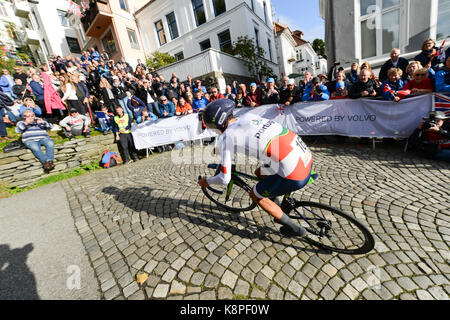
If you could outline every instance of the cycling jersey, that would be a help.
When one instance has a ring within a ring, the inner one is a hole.
[[[311,171],[312,161],[312,155],[309,149],[304,143],[298,135],[272,120],[262,118],[258,116],[247,113],[231,123],[219,139],[219,144],[222,160],[222,172],[215,177],[207,178],[207,183],[211,185],[218,184],[228,184],[231,179],[231,174],[232,158],[235,153],[240,153],[257,159],[264,163],[269,164],[269,170],[261,168],[263,174],[268,173],[278,175],[289,180],[305,180],[309,175]]]

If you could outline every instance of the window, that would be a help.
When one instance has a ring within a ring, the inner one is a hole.
[[[70,22],[66,15],[67,14],[66,12],[61,10],[57,10],[58,14],[58,15],[60,18],[61,25],[66,27],[70,27]]]
[[[127,0],[119,0],[119,3],[122,10],[128,11],[128,7]]]
[[[207,49],[211,48],[211,44],[210,39],[206,39],[208,40],[205,40],[200,43],[200,47],[201,51],[207,50]]]
[[[217,16],[225,12],[226,12],[226,7],[225,0],[213,0],[213,5],[215,13],[215,16]]]
[[[112,33],[111,30],[110,30],[102,40],[102,42],[101,40],[104,50],[110,55],[111,55],[117,51],[116,43]]]
[[[0,15],[4,16],[8,16],[8,14],[5,6],[3,2],[0,2]]]
[[[438,7],[437,33],[437,37],[436,35],[437,40],[443,40],[449,38],[450,38],[450,19],[448,18],[450,14],[450,0],[439,0]]]
[[[183,60],[184,59],[184,55],[183,51],[180,52],[175,54],[174,56],[177,61]]]
[[[201,0],[192,0],[192,4],[196,21],[196,25],[199,26],[205,23],[206,21],[205,9],[204,8],[203,1]]]
[[[400,46],[401,2],[400,0],[360,0],[360,26],[361,48],[361,58],[364,59],[389,53],[393,48],[397,48]]]
[[[127,31],[131,47],[135,49],[139,49],[139,45],[137,39],[136,32],[134,30],[128,29],[127,30]]]
[[[272,40],[268,39],[268,46],[269,52],[268,50],[269,54],[269,60],[272,61],[272,50],[271,41]]]
[[[267,20],[267,5],[265,1],[263,2],[264,18],[266,24],[268,23]]]
[[[81,54],[81,49],[79,45],[78,39],[77,38],[69,37],[66,36],[66,38],[70,51],[70,52],[74,53]]]
[[[175,16],[174,12],[173,12],[166,16],[170,34],[172,40],[178,38],[179,36],[176,19]]]
[[[256,46],[259,47],[259,30],[255,28],[254,31],[255,32],[255,36]]]
[[[254,0],[250,0],[251,4],[251,8],[253,12],[254,10]]]
[[[163,23],[162,25],[162,20],[160,20],[155,23],[155,27],[157,34],[160,46],[161,46],[167,43],[167,41],[164,30]]]
[[[46,42],[44,38],[42,41],[44,45],[43,48],[42,46],[45,56],[48,56],[49,54],[49,50]]]
[[[218,36],[220,49],[220,50],[227,53],[232,53],[232,45],[230,32],[231,31],[227,30],[217,35]]]
[[[40,27],[36,14],[33,9],[33,11],[31,11],[32,15],[31,13],[30,19],[31,25],[33,30],[39,30],[40,28]]]

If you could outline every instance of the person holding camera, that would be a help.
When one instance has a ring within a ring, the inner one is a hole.
[[[302,100],[305,101],[322,101],[329,100],[330,96],[329,92],[326,86],[322,84],[320,79],[318,77],[314,77],[312,81],[311,86],[308,86],[305,90]]]
[[[269,78],[267,81],[267,85],[268,85],[267,89],[263,91],[263,104],[278,104],[280,101],[280,93],[278,89],[275,85],[275,81],[274,78]]]
[[[439,111],[434,111],[429,113],[428,118],[424,118],[424,122],[415,130],[409,140],[410,149],[416,149],[421,152],[426,156],[433,159],[450,162],[450,122],[448,121],[449,117],[443,112]]]
[[[365,98],[372,97],[376,97],[380,95],[380,87],[375,79],[371,79],[372,72],[368,69],[362,69],[359,76],[359,80],[350,88],[349,93],[349,97],[352,99]]]
[[[31,110],[26,110],[23,115],[25,120],[18,123],[16,127],[16,132],[22,135],[22,141],[25,146],[30,149],[37,159],[42,163],[44,170],[49,171],[54,169],[54,141],[51,139],[46,131],[53,127],[46,121],[40,118],[36,118],[34,112]],[[46,150],[45,154],[41,151],[41,146],[44,146]]]

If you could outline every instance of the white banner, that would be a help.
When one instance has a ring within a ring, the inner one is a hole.
[[[243,108],[235,110],[235,117],[250,112],[268,119],[272,119],[301,136],[314,135],[336,135],[360,137],[375,137],[408,138],[423,119],[432,109],[433,95],[423,95],[417,97],[405,99],[397,103],[389,101],[362,99],[353,100],[347,99],[308,103],[298,103],[291,106],[266,105],[255,108]],[[202,132],[201,123],[198,119],[198,113],[185,116],[160,119],[155,122],[149,122],[138,125],[134,123],[132,127],[133,138],[137,149],[151,148],[162,145],[173,144],[180,141],[189,141],[207,138],[216,137],[215,133],[208,130]]]
[[[155,122],[147,122],[140,124],[132,123],[132,133],[135,146],[138,150],[176,143],[182,141],[190,141],[208,138],[217,136],[216,134],[208,130],[202,132],[201,123],[198,119],[198,113],[184,116],[160,119]]]

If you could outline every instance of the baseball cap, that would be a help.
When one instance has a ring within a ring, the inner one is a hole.
[[[275,82],[273,78],[269,78],[267,81],[267,83],[274,83]]]
[[[434,111],[429,113],[428,118],[423,118],[423,120],[445,120],[449,118],[444,112],[440,111]]]
[[[114,80],[119,80],[119,77],[115,75],[111,78]]]
[[[290,85],[295,84],[295,80],[293,79],[289,79],[287,84]]]
[[[257,86],[257,84],[255,83],[251,83],[250,86]]]

